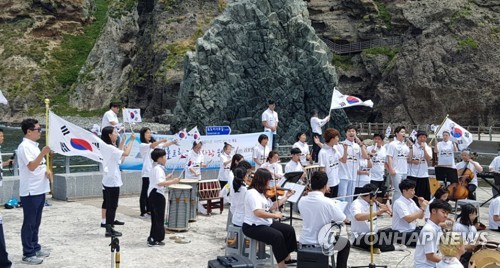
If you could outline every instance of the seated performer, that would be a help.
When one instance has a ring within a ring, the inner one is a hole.
[[[345,221],[346,217],[343,212],[332,199],[325,197],[324,194],[330,189],[327,185],[328,179],[327,174],[321,171],[317,171],[312,174],[311,181],[311,192],[309,192],[307,196],[302,197],[298,205],[303,221],[303,227],[299,242],[304,246],[320,246],[321,241],[318,241],[318,236],[320,229],[326,225],[336,222],[336,223]],[[346,268],[350,249],[350,243],[345,237],[339,237],[334,246],[334,250],[339,250],[336,263],[338,268]]]
[[[248,237],[272,245],[273,253],[279,268],[284,268],[286,264],[290,264],[297,261],[290,258],[290,253],[296,251],[297,247],[296,237],[294,228],[290,225],[271,220],[282,218],[282,212],[271,212],[285,203],[289,196],[293,195],[294,191],[288,191],[284,198],[278,200],[273,203],[265,195],[270,180],[272,176],[268,170],[260,168],[255,173],[251,183],[250,187],[245,196],[245,211],[244,222],[242,227],[243,233]]]
[[[283,169],[280,163],[279,162],[279,155],[277,151],[271,150],[273,151],[270,151],[266,160],[266,162],[260,167],[270,171],[272,176],[272,179],[277,180],[281,179],[283,176]]]
[[[304,171],[303,167],[300,161],[302,151],[298,148],[292,148],[290,154],[291,152],[291,159],[285,166],[285,173],[293,172],[297,172]]]
[[[389,210],[385,205],[381,205],[379,210],[375,202],[376,195],[374,192],[378,189],[373,184],[367,184],[362,187],[360,196],[352,202],[351,207],[352,218],[351,219],[351,227],[352,235],[350,241],[352,245],[368,250],[370,249],[369,238],[366,236],[370,236],[370,197],[372,194],[373,207],[372,216],[374,239],[377,243],[373,245],[375,253],[398,250],[403,251],[407,246],[391,243],[394,241],[387,241],[386,237],[392,236],[393,230],[378,230],[377,225],[377,216],[378,216]]]
[[[436,267],[436,264],[441,261],[442,257],[438,253],[438,246],[439,240],[442,234],[442,229],[439,224],[447,221],[449,212],[452,210],[450,204],[437,198],[430,205],[431,216],[422,229],[419,236],[419,241],[417,244],[414,255],[414,268],[421,268]]]
[[[459,180],[468,180],[468,185],[467,187],[469,192],[468,199],[476,200],[475,191],[478,185],[477,173],[483,172],[482,166],[477,162],[472,160],[472,153],[469,149],[464,149],[461,154],[462,162],[458,163],[456,166],[459,178]],[[470,171],[472,175],[467,176],[468,171]]]
[[[392,229],[400,233],[405,245],[415,247],[418,240],[418,236],[421,229],[417,227],[416,219],[423,219],[425,214],[425,210],[428,204],[428,201],[421,197],[417,198],[421,208],[418,207],[413,199],[415,196],[415,182],[409,179],[405,179],[400,182],[399,188],[402,194],[395,202],[393,206]]]
[[[489,210],[489,229],[495,231],[500,231],[500,196],[498,196],[490,203]]]
[[[439,187],[434,194],[433,198],[429,201],[428,205],[425,210],[425,214],[424,219],[427,221],[430,217],[430,208],[429,206],[434,200],[439,199],[444,200],[442,201],[447,201],[448,199],[449,194],[447,188],[443,187]]]

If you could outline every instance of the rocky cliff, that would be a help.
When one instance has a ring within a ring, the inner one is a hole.
[[[276,100],[280,121],[279,135],[287,142],[292,142],[297,132],[308,130],[308,119],[311,110],[316,108],[325,113],[330,105],[331,92],[337,84],[337,79],[328,49],[316,35],[310,24],[305,3],[300,0],[250,0],[230,2],[224,12],[215,19],[211,27],[196,43],[196,50],[187,54],[184,70],[184,76],[174,114],[173,130],[196,125],[201,128],[211,125],[230,125],[235,133],[262,131],[260,118],[262,113],[267,107],[266,103],[268,99]],[[347,120],[341,110],[335,122],[337,127],[344,125]]]

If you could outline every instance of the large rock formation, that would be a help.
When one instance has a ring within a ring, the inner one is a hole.
[[[418,124],[439,123],[447,114],[462,125],[498,125],[500,121],[500,91],[498,87],[500,80],[500,11],[500,2],[496,0],[410,1],[332,0],[330,1],[311,1],[308,5],[311,15],[312,24],[320,35],[340,44],[371,40],[384,37],[399,36],[405,40],[401,46],[365,50],[360,54],[338,56],[334,59],[339,79],[339,88],[348,93],[375,100],[374,110],[362,110],[354,109],[346,110],[351,120],[359,122],[401,122]]]
[[[211,27],[196,44],[196,51],[188,53],[184,69],[184,77],[179,93],[173,126],[173,130],[197,125],[202,130],[204,126],[217,125],[230,125],[234,133],[261,131],[263,129],[260,122],[262,112],[267,108],[266,101],[271,99],[276,101],[280,122],[279,134],[282,141],[291,142],[298,131],[308,130],[309,113],[313,109],[319,109],[323,114],[328,112],[332,90],[338,84],[334,68],[330,63],[331,55],[325,45],[316,35],[310,24],[305,3],[300,0],[245,0],[230,2],[221,16],[215,19]],[[335,112],[334,126],[338,128],[346,124],[347,120],[344,112]]]

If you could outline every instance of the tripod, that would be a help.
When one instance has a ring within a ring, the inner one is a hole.
[[[370,264],[367,266],[351,266],[351,268],[367,268],[365,267],[372,268],[383,267],[387,268],[387,266],[383,265],[376,265],[374,262],[374,257],[373,248],[374,250],[373,243],[374,238],[373,227],[373,199],[378,191],[378,188],[376,191],[372,192],[369,193],[370,197],[369,207],[370,207],[369,217],[370,219],[370,239],[369,237],[370,243]]]
[[[120,267],[120,247],[119,240],[117,237],[113,236],[111,238],[111,242],[109,245],[111,248],[111,268],[115,267],[118,268]]]

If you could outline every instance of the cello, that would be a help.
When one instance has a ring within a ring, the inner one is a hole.
[[[472,180],[474,178],[474,174],[471,169],[468,168],[468,166],[469,162],[467,162],[466,168],[457,170],[457,173],[459,177],[457,182],[453,183],[448,186],[449,199],[455,201],[461,199],[465,199],[468,197],[469,193],[468,186],[468,182]]]

